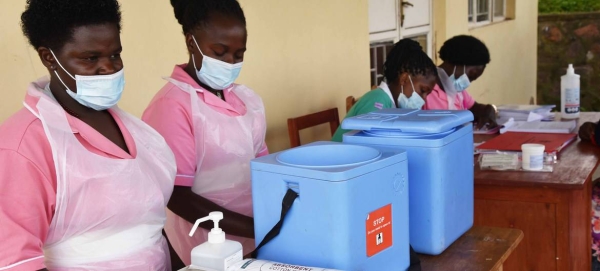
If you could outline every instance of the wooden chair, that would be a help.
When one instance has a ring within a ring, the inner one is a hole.
[[[332,137],[335,132],[340,124],[340,122],[337,108],[332,108],[326,110],[302,116],[288,119],[288,129],[291,147],[296,147],[301,145],[299,131],[308,128],[322,124],[329,123]]]
[[[357,99],[353,96],[350,96],[346,97],[346,113],[348,113],[351,108],[357,101]]]

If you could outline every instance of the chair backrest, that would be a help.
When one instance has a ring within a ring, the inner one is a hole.
[[[351,108],[358,100],[358,98],[356,98],[353,96],[347,96],[346,99],[346,113],[348,113]],[[375,85],[371,87],[371,90],[374,90],[378,88],[379,87]]]
[[[350,96],[346,97],[346,113],[348,113],[352,106],[356,103],[357,99],[353,96]]]
[[[338,108],[332,108],[326,110],[302,116],[288,119],[288,129],[291,147],[296,147],[301,145],[299,131],[308,128],[322,124],[329,123],[332,137],[335,132],[340,124],[338,112]]]

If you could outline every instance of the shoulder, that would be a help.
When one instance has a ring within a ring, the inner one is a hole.
[[[383,107],[381,108],[390,108],[393,103],[393,102],[390,98],[390,97],[383,89],[379,88],[374,90],[368,91],[364,96],[360,97],[357,103],[368,106],[375,105],[375,103],[380,103]]]
[[[167,82],[159,91],[154,97],[150,103],[149,107],[150,107],[157,103],[166,102],[177,103],[183,105],[189,105],[190,101],[190,94],[187,92],[182,90],[178,87],[170,82]]]
[[[0,159],[5,161],[0,161],[0,173],[7,169],[3,167],[31,167],[31,169],[35,169],[38,173],[30,172],[22,172],[23,176],[28,175],[41,174],[46,180],[55,180],[54,175],[54,163],[52,155],[52,150],[41,121],[27,109],[23,108],[6,120],[0,127],[0,150],[3,154]]]
[[[468,98],[472,98],[472,94],[471,96],[467,89],[465,89],[465,90],[461,92],[463,96],[463,97]]]
[[[253,98],[258,100],[262,101],[262,99],[255,91],[248,87],[244,85],[234,84],[231,90],[231,91],[237,95],[244,95],[247,97]]]
[[[377,89],[366,92],[362,97],[361,96],[358,100],[348,113],[347,116],[354,116],[369,113],[378,110],[386,108],[391,108],[395,107],[393,102],[385,91],[381,89]]]
[[[24,144],[33,143],[47,145],[49,144],[46,138],[45,132],[41,121],[26,108],[22,108],[6,120],[0,127],[0,149],[11,150],[18,152],[21,150]],[[46,140],[38,140],[40,139],[44,139]]]
[[[248,107],[253,108],[256,110],[264,111],[264,104],[262,98],[253,90],[247,86],[243,85],[234,84],[231,91],[238,99],[242,100],[244,104]]]
[[[431,93],[427,96],[430,97],[435,98],[439,98],[440,96],[444,96],[446,95],[445,91],[441,89],[441,87],[437,84],[436,84],[433,89]]]
[[[426,103],[423,108],[423,109],[428,110],[433,110],[438,109],[442,110],[448,108],[447,101],[446,93],[436,84],[433,89],[432,92],[427,95],[426,99]]]
[[[145,122],[151,122],[156,118],[179,118],[179,116],[184,115],[191,116],[191,107],[190,94],[187,92],[180,89],[168,81],[153,98],[143,113],[142,118]]]

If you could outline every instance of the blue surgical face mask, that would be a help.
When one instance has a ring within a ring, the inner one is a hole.
[[[409,74],[409,78],[413,91],[413,92],[410,98],[407,98],[404,94],[403,86],[401,86],[401,90],[402,92],[399,97],[398,100],[398,104],[400,108],[411,109],[421,109],[425,103],[425,102],[421,96],[415,91],[414,85],[410,76]]]
[[[455,76],[456,72],[456,65],[453,72],[453,73],[449,78],[453,84],[453,85],[456,90],[456,91],[461,92],[467,89],[470,85],[470,81],[466,73],[466,66],[465,64],[463,73],[457,80]]]
[[[61,65],[58,59],[54,54],[52,50],[50,50],[52,54],[63,71],[69,75],[76,83],[77,93],[70,90],[59,75],[56,70],[54,71],[56,75],[65,88],[67,93],[80,104],[98,111],[105,110],[112,107],[118,103],[122,95],[125,83],[124,78],[124,69],[109,75],[95,75],[89,76],[77,75],[73,76]]]
[[[239,75],[243,64],[243,62],[232,64],[215,59],[203,54],[194,36],[192,36],[197,48],[202,55],[203,56],[201,69],[199,71],[196,66],[193,54],[192,55],[192,61],[199,81],[215,90],[222,90],[232,85]]]

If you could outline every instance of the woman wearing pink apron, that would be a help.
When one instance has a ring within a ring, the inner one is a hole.
[[[482,75],[490,61],[490,54],[486,45],[480,40],[473,36],[465,35],[459,35],[446,40],[440,49],[439,55],[443,62],[438,67],[438,78],[435,86],[431,94],[427,96],[426,103],[423,110],[469,110],[473,113],[476,125],[475,129],[480,129],[487,125],[488,129],[497,126],[496,119],[496,109],[494,105],[490,104],[484,104],[476,102],[466,89],[476,80]]]
[[[114,0],[79,1],[75,0],[30,0],[22,17],[23,30],[50,72],[50,79],[41,79],[28,86],[23,109],[7,120],[0,128],[0,241],[0,270],[171,270],[168,246],[162,232],[166,218],[165,207],[172,192],[176,166],[173,154],[164,140],[157,132],[140,120],[120,110],[116,105],[120,98],[124,87],[124,70],[120,55],[120,15],[118,3]]]
[[[176,65],[164,88],[160,90],[144,113],[142,119],[162,134],[175,154],[178,169],[173,195],[168,205],[166,231],[169,241],[185,265],[189,265],[192,248],[206,241],[210,225],[206,225],[191,238],[188,234],[194,221],[212,211],[223,211],[224,217],[219,226],[226,232],[226,238],[241,242],[247,255],[254,247],[253,232],[251,183],[249,161],[255,157],[268,154],[265,142],[266,125],[264,108],[261,98],[247,87],[233,83],[241,70],[247,36],[243,11],[236,0],[172,1],[176,17],[182,25],[190,58],[187,64]]]

